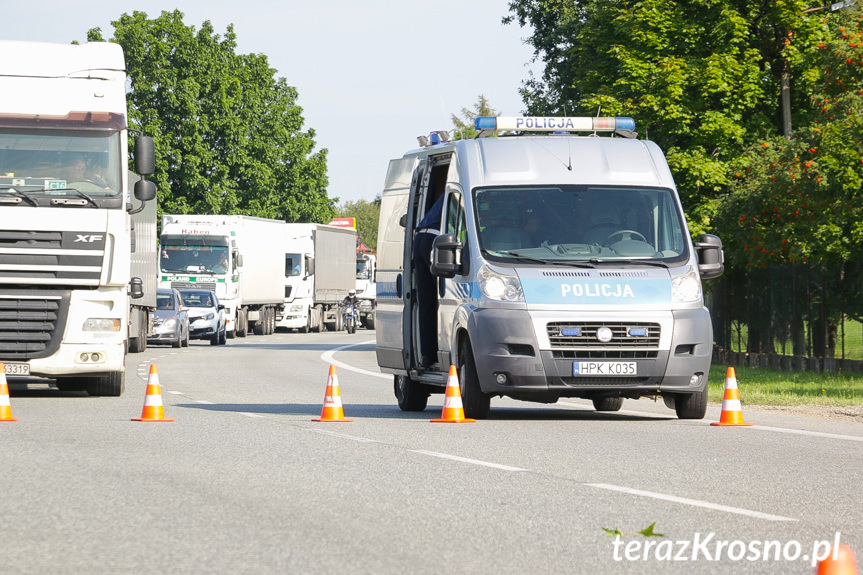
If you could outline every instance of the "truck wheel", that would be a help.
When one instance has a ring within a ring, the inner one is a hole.
[[[458,374],[464,412],[466,418],[481,419],[487,418],[490,410],[490,395],[483,393],[480,386],[471,344],[469,340],[465,337],[460,346]]]
[[[371,314],[367,316],[364,322],[364,326],[366,329],[373,330],[375,329],[375,321],[374,314]]]
[[[396,375],[394,378],[394,390],[399,406],[402,411],[414,411],[419,412],[426,410],[428,399],[430,394],[422,384],[413,380],[409,376],[401,375]]]
[[[675,398],[675,410],[679,419],[703,419],[706,413],[707,403],[707,389],[706,390],[689,394],[678,394]]]
[[[620,410],[622,406],[624,397],[610,397],[606,396],[604,397],[594,397],[592,400],[595,410],[598,411],[615,412]]]
[[[84,378],[86,391],[92,396],[107,396],[116,397],[121,396],[124,390],[125,376],[125,372],[113,372],[103,375]]]
[[[246,313],[244,309],[239,309],[237,312],[237,319],[235,332],[238,337],[246,337],[248,333],[248,319]]]

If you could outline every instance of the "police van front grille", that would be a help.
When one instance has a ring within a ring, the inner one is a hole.
[[[552,349],[591,350],[603,351],[601,353],[616,352],[621,353],[625,350],[635,350],[658,349],[662,327],[658,323],[638,322],[550,322],[546,328]],[[609,328],[613,334],[609,342],[602,342],[597,339],[597,331],[603,327]],[[602,355],[601,357],[614,357]]]
[[[56,350],[64,328],[68,299],[56,294],[49,295],[35,294],[17,294],[0,296],[0,358],[8,360],[23,360],[51,355]]]

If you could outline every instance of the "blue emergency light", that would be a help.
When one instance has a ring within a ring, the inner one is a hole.
[[[629,117],[498,117],[480,116],[475,119],[475,129],[492,131],[501,130],[539,132],[570,132],[635,130],[635,120]]]

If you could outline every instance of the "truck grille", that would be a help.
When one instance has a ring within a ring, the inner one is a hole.
[[[55,292],[49,294],[34,292],[7,294],[0,296],[0,358],[7,360],[23,360],[51,355],[56,351],[65,327],[65,320],[68,309],[68,296]]]
[[[171,283],[171,287],[178,290],[196,289],[201,290],[216,291],[216,282],[189,282],[175,281]]]
[[[622,352],[629,350],[638,350],[657,349],[659,345],[661,328],[658,323],[632,322],[552,322],[547,325],[547,332],[552,349],[589,350],[596,350]],[[612,332],[612,339],[607,342],[602,342],[597,339],[597,331],[603,327],[609,328]]]
[[[55,231],[22,231],[0,230],[0,283],[8,285],[12,284],[27,285],[66,285],[95,286],[99,283],[106,246],[106,233]]]

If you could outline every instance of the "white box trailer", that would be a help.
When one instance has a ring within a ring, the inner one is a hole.
[[[240,215],[186,215],[163,215],[160,242],[160,272],[159,287],[182,289],[204,289],[214,291],[225,308],[227,319],[227,338],[244,337],[250,332],[260,336],[274,332],[276,318],[284,303],[284,276],[283,221]]]
[[[356,275],[356,233],[353,229],[314,223],[285,223],[284,234],[283,255],[285,259],[284,296],[284,309],[277,322],[277,327],[298,330],[302,332],[319,332],[323,326],[330,330],[339,331],[343,328],[339,305],[351,289],[355,289]]]

